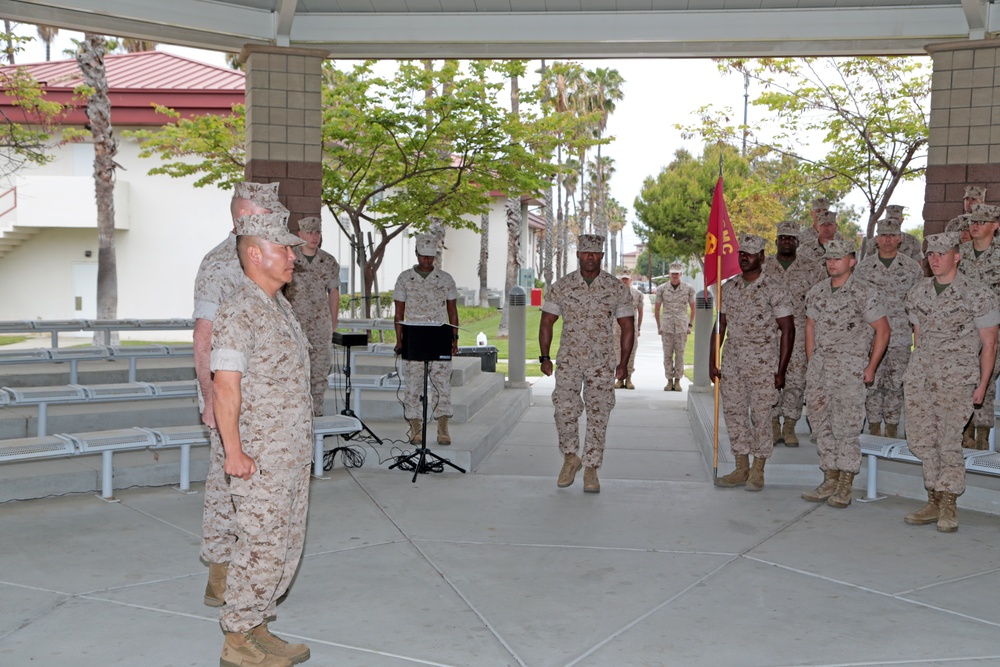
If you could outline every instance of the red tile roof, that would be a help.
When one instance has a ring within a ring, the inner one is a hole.
[[[182,117],[209,114],[228,114],[233,105],[244,102],[245,76],[243,72],[196,61],[176,54],[158,51],[110,55],[105,58],[112,109],[112,123],[118,125],[162,125],[167,118],[154,112],[153,104],[167,106],[181,113]],[[65,60],[0,67],[0,77],[15,68],[23,68],[44,86],[47,98],[68,105],[73,103],[73,90],[84,82],[75,59]],[[82,125],[88,122],[81,108],[68,112],[63,124]],[[11,112],[10,117],[18,119],[18,110],[11,108],[11,100],[0,92],[0,110]]]

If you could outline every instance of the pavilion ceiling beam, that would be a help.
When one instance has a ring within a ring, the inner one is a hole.
[[[290,45],[290,35],[296,16],[297,0],[278,0],[275,15],[276,20],[275,33],[275,42],[276,46],[282,46],[286,47]]]
[[[962,0],[962,8],[968,24],[970,39],[981,39],[985,37],[986,19],[986,3],[981,0]]]

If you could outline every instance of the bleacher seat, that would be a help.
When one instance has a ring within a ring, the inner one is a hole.
[[[0,440],[0,462],[5,462],[45,458],[70,456],[76,453],[75,444],[73,440],[67,437],[59,435],[49,436]]]

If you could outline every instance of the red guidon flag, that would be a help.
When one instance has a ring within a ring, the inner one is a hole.
[[[720,175],[716,185],[708,225],[704,263],[705,286],[706,290],[718,280],[723,280],[740,273],[737,254],[739,247],[727,211],[723,195],[723,179]]]

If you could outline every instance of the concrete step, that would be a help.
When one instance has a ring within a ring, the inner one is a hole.
[[[451,401],[454,413],[452,422],[463,423],[468,421],[497,394],[504,389],[504,375],[480,372],[478,368],[478,360],[474,360],[477,365],[476,371],[468,382],[458,386],[452,385]],[[403,390],[388,390],[362,389],[360,406],[352,405],[356,412],[365,420],[403,419]],[[324,408],[327,413],[338,412],[343,406],[343,395],[331,390],[327,392]]]
[[[383,375],[394,371],[402,373],[403,365],[401,359],[395,356],[378,355],[369,353],[356,354],[354,373],[358,375]],[[478,358],[464,357],[454,357],[452,361],[452,372],[451,383],[453,387],[461,386],[470,382],[477,375],[481,373],[481,362]]]

